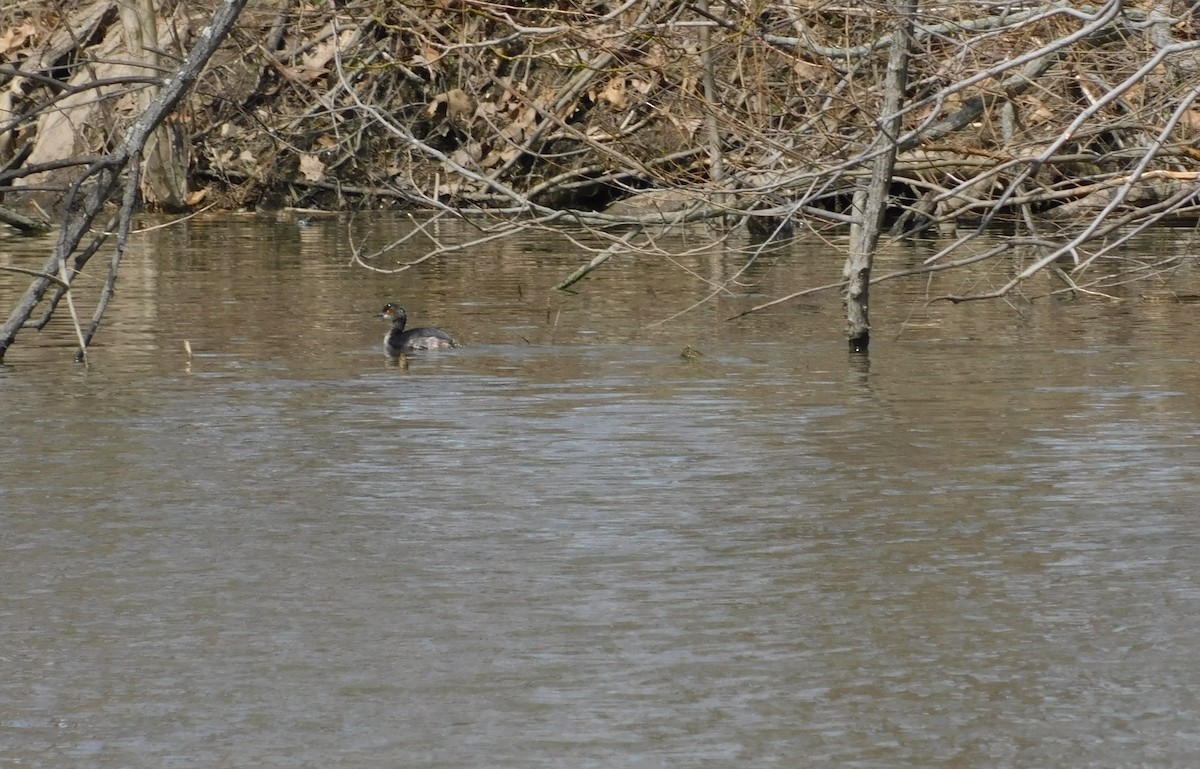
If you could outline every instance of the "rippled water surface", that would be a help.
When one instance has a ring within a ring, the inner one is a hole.
[[[1122,298],[926,306],[925,297],[1007,277],[983,272],[942,285],[888,283],[874,290],[876,335],[869,363],[845,355],[836,295],[727,323],[750,304],[837,278],[841,255],[803,242],[761,260],[725,295],[667,323],[740,269],[744,256],[708,253],[689,263],[617,259],[564,296],[547,289],[592,255],[544,238],[429,262],[395,277],[351,267],[344,221],[303,228],[235,217],[144,234],[123,268],[120,289],[87,368],[72,362],[69,325],[23,334],[0,370],[4,441],[0,442],[0,767],[605,767],[778,766],[933,767],[1192,766],[1200,750],[1200,346],[1193,335],[1199,304],[1145,300],[1134,286]],[[381,353],[380,304],[400,300],[417,322],[445,325],[467,346],[392,366]],[[0,263],[36,266],[44,256],[38,245],[0,241]],[[1194,294],[1189,262],[1151,288]],[[0,272],[4,313],[25,279]],[[1165,233],[1147,248],[1191,249],[1188,239]],[[901,266],[929,255],[892,253]]]

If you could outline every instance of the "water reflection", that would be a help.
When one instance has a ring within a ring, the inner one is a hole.
[[[846,363],[835,298],[729,325],[711,307],[653,331],[639,327],[695,299],[644,288],[680,280],[671,264],[606,271],[577,296],[549,298],[544,291],[580,260],[543,242],[390,278],[347,267],[342,226],[324,220],[299,231],[225,222],[158,234],[136,253],[90,369],[75,366],[55,343],[20,343],[0,372],[6,439],[0,449],[5,590],[0,599],[0,756],[20,765],[158,766],[653,766],[746,765],[965,766],[1186,765],[1197,751],[1196,597],[1197,361],[1185,304],[1122,309],[1086,302],[924,308],[922,286],[907,295],[876,292],[879,328],[912,324],[898,339],[879,333],[869,366]],[[399,298],[467,340],[466,349],[387,366],[375,311],[388,298]],[[751,290],[780,294],[830,266],[817,250],[780,255]],[[696,361],[679,357],[685,343],[706,353]]]

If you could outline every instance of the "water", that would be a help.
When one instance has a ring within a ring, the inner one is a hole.
[[[348,266],[345,228],[334,221],[303,230],[259,220],[218,219],[142,236],[87,368],[72,363],[68,324],[22,335],[1,368],[0,536],[0,766],[261,767],[1190,766],[1200,749],[1198,456],[1200,372],[1190,304],[1130,300],[924,305],[948,286],[891,284],[874,291],[876,335],[869,364],[844,354],[836,296],[729,323],[722,319],[754,303],[837,275],[838,257],[803,244],[764,260],[748,286],[664,325],[649,327],[705,296],[711,288],[666,261],[617,262],[562,297],[546,290],[590,256],[538,237],[391,277]],[[380,352],[383,323],[368,316],[388,299],[401,299],[416,322],[445,325],[468,347],[391,366]],[[742,257],[703,255],[685,267],[717,280],[733,274]],[[40,256],[5,250],[0,262],[34,265]],[[1193,279],[1186,267],[1163,279],[1181,292]],[[21,279],[0,273],[6,310]],[[706,353],[699,361],[679,357],[685,343]],[[1168,232],[1154,249],[1187,247]]]

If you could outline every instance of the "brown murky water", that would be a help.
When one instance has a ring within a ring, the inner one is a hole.
[[[430,263],[396,278],[349,267],[345,223],[323,220],[309,227],[230,217],[150,233],[138,239],[89,368],[74,364],[66,324],[22,336],[0,369],[0,574],[0,767],[569,767],[814,766],[911,767],[1189,766],[1200,753],[1200,356],[1194,304],[1054,300],[925,307],[924,296],[1002,282],[998,269],[875,290],[875,339],[869,366],[844,354],[837,297],[824,297],[729,324],[722,319],[760,300],[837,277],[840,248],[799,243],[759,261],[732,294],[655,328],[742,266],[739,254],[702,254],[687,262],[616,260],[564,297],[546,289],[590,257],[545,237]],[[394,367],[381,355],[382,322],[371,317],[388,298],[403,301],[415,321],[451,328],[468,346]],[[0,241],[0,263],[39,265],[42,245]],[[1191,249],[1185,236],[1163,231],[1140,245],[1154,254]],[[1189,262],[1156,287],[1196,293]],[[933,252],[920,246],[888,256],[892,266],[916,263]],[[5,312],[22,279],[0,272]],[[400,223],[378,220],[371,235],[383,240]],[[679,357],[684,344],[706,353],[699,361]]]

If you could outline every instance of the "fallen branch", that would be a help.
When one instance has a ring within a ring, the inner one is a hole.
[[[16,229],[23,234],[32,235],[44,234],[50,230],[50,224],[44,220],[40,220],[25,216],[0,205],[0,223],[6,224]]]
[[[580,280],[612,257],[622,252],[634,237],[642,232],[642,227],[636,227],[631,229],[618,240],[609,245],[606,249],[596,256],[586,264],[577,269],[552,288],[557,291],[563,291]]]

